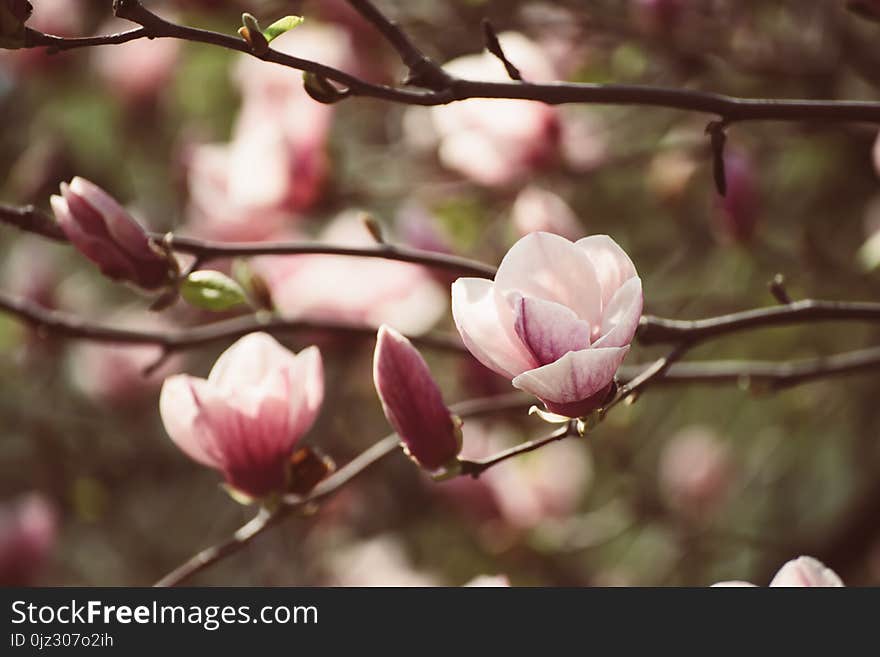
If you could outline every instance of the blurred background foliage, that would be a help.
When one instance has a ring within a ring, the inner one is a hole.
[[[705,585],[725,578],[765,583],[777,566],[807,549],[839,571],[848,584],[880,584],[880,415],[877,373],[869,372],[764,395],[738,387],[655,387],[631,406],[618,408],[589,439],[556,446],[497,468],[498,474],[478,481],[432,482],[400,454],[389,458],[308,516],[292,520],[197,578],[204,584],[461,584],[482,573],[506,573],[515,585]],[[518,236],[513,205],[526,187],[551,192],[572,208],[578,234],[609,233],[629,252],[644,282],[646,313],[689,319],[773,304],[766,282],[781,272],[793,297],[876,301],[880,279],[856,254],[880,222],[880,185],[871,158],[877,128],[861,125],[766,122],[737,124],[728,133],[731,193],[723,204],[714,191],[704,116],[649,107],[565,107],[588,130],[574,145],[592,153],[587,164],[558,156],[501,185],[479,184],[441,161],[424,114],[381,101],[353,99],[334,106],[326,146],[328,172],[315,201],[286,214],[284,231],[314,236],[344,210],[361,209],[404,236],[411,216],[427,217],[430,235],[455,252],[495,264]],[[0,317],[0,416],[2,420],[0,498],[9,501],[34,490],[48,498],[58,525],[46,562],[32,581],[53,585],[146,585],[196,551],[231,534],[253,512],[229,500],[213,473],[187,460],[166,437],[157,413],[158,383],[138,381],[138,366],[110,347],[92,349],[27,330],[11,318]],[[819,0],[565,1],[396,0],[380,3],[440,62],[482,50],[480,19],[489,17],[499,32],[520,31],[541,48],[561,76],[573,81],[652,84],[756,97],[879,99],[878,25],[846,11],[843,3]],[[36,51],[0,53],[0,200],[47,207],[60,182],[80,174],[109,190],[155,230],[189,232],[189,151],[194,144],[230,141],[243,100],[233,72],[242,56],[205,45],[182,44],[159,82],[132,99],[100,65],[123,45],[46,56]],[[63,245],[43,243],[8,227],[0,229],[4,289],[100,322],[138,322],[151,300],[103,279],[90,264]],[[341,464],[388,432],[369,374],[373,343],[306,334],[284,341],[295,349],[317,342],[327,365],[327,401],[309,440]],[[245,10],[268,22],[290,12],[349,34],[359,73],[372,80],[392,82],[404,74],[391,51],[337,2],[178,2],[146,5],[185,24],[234,33]],[[736,335],[696,349],[691,358],[796,359],[880,344],[878,327],[850,324],[815,324]],[[458,356],[425,352],[449,402],[508,390],[508,384]],[[73,35],[104,32],[111,2],[33,0],[51,32]],[[536,437],[547,430],[537,420],[518,414],[465,425],[466,450]],[[194,350],[173,367],[203,376],[225,344]],[[161,322],[191,325],[215,319],[176,307]],[[641,363],[661,352],[636,346],[626,362]],[[133,58],[124,74],[136,77],[144,64]],[[447,308],[436,330],[454,331]]]

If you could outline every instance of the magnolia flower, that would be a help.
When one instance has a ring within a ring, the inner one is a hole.
[[[590,236],[573,243],[560,236],[539,232],[520,239],[503,258],[494,281],[475,278],[460,278],[452,285],[452,310],[456,325],[467,348],[483,365],[512,380],[514,386],[538,397],[551,412],[571,417],[583,416],[601,406],[611,389],[614,377],[628,351],[641,315],[643,297],[641,281],[629,256],[607,235]]]
[[[511,587],[508,575],[499,574],[497,575],[479,575],[462,586],[466,587]]]
[[[573,210],[558,194],[533,185],[525,188],[518,194],[511,211],[511,217],[514,227],[519,235],[523,236],[536,231],[550,232],[572,240],[581,237],[584,232]]]
[[[157,249],[143,228],[113,197],[96,185],[80,177],[75,177],[70,184],[61,183],[61,196],[52,195],[51,205],[61,228],[74,247],[95,263],[106,276],[133,283],[145,289],[156,289],[169,284],[175,269],[173,258]]]
[[[386,417],[402,441],[409,455],[421,466],[432,471],[438,470],[453,462],[461,448],[460,420],[450,412],[443,401],[442,394],[422,356],[406,337],[386,325],[379,328],[373,363],[373,378]]]
[[[181,49],[180,41],[173,39],[136,39],[128,43],[120,44],[111,48],[95,48],[92,54],[94,66],[104,81],[108,90],[125,103],[134,106],[157,95],[172,80]],[[114,19],[105,24],[98,31],[101,35],[121,31],[131,24],[127,21]]]
[[[180,449],[195,461],[221,471],[231,489],[252,498],[258,498],[285,491],[288,481],[289,460],[296,444],[314,423],[323,400],[323,371],[320,351],[312,346],[295,355],[266,333],[252,333],[238,340],[219,357],[206,380],[186,375],[172,376],[165,381],[160,396],[160,412],[167,432]]]
[[[56,514],[49,502],[40,494],[30,494],[0,506],[0,586],[19,586],[29,584],[43,565],[55,540],[57,525]]]
[[[447,305],[442,289],[425,268],[414,264],[380,259],[329,255],[307,255],[303,256],[273,256],[258,258],[253,261],[255,269],[268,284],[274,304],[283,316],[292,319],[324,320],[364,324],[378,328],[383,322],[407,334],[420,334],[430,329],[446,311]],[[321,241],[332,244],[357,246],[375,244],[356,213],[344,213],[330,223],[321,235]]]
[[[433,125],[439,138],[439,158],[445,166],[482,185],[491,186],[505,185],[525,175],[536,166],[553,156],[558,145],[559,125],[558,111],[551,106],[534,101],[501,99],[472,99],[446,106],[430,108]],[[532,82],[548,82],[557,78],[553,65],[539,46],[520,33],[508,32],[498,35],[505,54],[520,67],[525,78]],[[484,52],[455,59],[444,65],[445,70],[458,77],[474,80],[505,81],[509,79],[502,63],[492,54]]]
[[[716,509],[726,498],[733,480],[733,470],[729,448],[710,430],[700,427],[690,427],[675,435],[665,446],[661,455],[659,469],[659,484],[664,495],[676,509],[693,516],[706,516]]]
[[[786,562],[770,582],[769,587],[844,587],[843,582],[835,572],[813,557],[807,556],[802,556]],[[713,585],[713,587],[753,587],[756,585],[742,581],[725,581]]]

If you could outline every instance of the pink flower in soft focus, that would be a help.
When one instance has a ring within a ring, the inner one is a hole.
[[[754,161],[746,153],[728,150],[724,156],[727,189],[724,197],[716,196],[717,218],[724,236],[737,242],[746,243],[750,242],[754,236],[760,215],[760,188]]]
[[[180,40],[166,38],[164,39],[140,39],[114,46],[94,49],[92,55],[95,68],[104,81],[109,91],[125,103],[136,105],[155,97],[166,87],[173,77],[180,53]],[[130,21],[112,20],[105,24],[98,30],[98,34],[109,34],[132,28]]]
[[[22,236],[13,243],[12,248],[6,257],[3,266],[3,280],[7,291],[17,297],[23,298],[46,308],[53,309],[57,307],[57,288],[61,280],[57,259],[57,252],[44,238],[33,236]]]
[[[649,32],[665,33],[674,28],[681,19],[684,8],[684,0],[635,0],[635,19],[642,28]]]
[[[510,587],[510,581],[507,575],[481,575],[474,578],[462,586],[469,587]]]
[[[82,342],[75,345],[70,352],[70,367],[72,381],[78,389],[96,403],[126,404],[140,401],[157,390],[164,379],[180,369],[184,359],[179,353],[162,362],[156,370],[147,375],[145,370],[159,361],[163,349],[154,345],[123,345]],[[167,330],[169,326],[158,313],[132,312],[118,314],[108,321],[114,326],[143,330]]]
[[[769,587],[844,587],[843,582],[835,572],[813,557],[807,556],[802,556],[786,562],[770,582]],[[756,585],[742,581],[725,581],[713,585],[713,587],[753,587]]]
[[[877,138],[874,144],[872,155],[873,155],[873,161],[875,169],[878,175],[880,175],[880,134],[879,132]]]
[[[329,320],[369,325],[377,328],[384,323],[406,334],[420,334],[431,328],[447,310],[446,295],[424,267],[408,263],[381,259],[326,255],[263,257],[254,260],[254,266],[267,282],[275,305],[282,315],[291,319]],[[320,241],[335,245],[364,246],[375,244],[356,213],[345,213],[333,221],[322,234]]]
[[[382,325],[378,332],[373,364],[373,379],[386,417],[402,441],[409,455],[421,466],[432,471],[438,470],[454,461],[461,448],[460,420],[452,414],[443,401],[442,394],[423,357],[408,339],[386,325]]]
[[[434,216],[423,206],[415,202],[410,202],[402,206],[396,217],[395,223],[396,231],[401,241],[407,245],[417,249],[449,254],[453,251],[450,237],[443,228],[438,217]]]
[[[641,281],[629,256],[607,235],[593,235],[573,243],[557,235],[539,232],[521,238],[503,258],[494,281],[474,278],[460,278],[452,285],[452,310],[456,325],[467,348],[483,365],[512,380],[513,386],[537,396],[551,412],[571,417],[583,416],[602,405],[613,383],[614,377],[628,351],[641,315],[643,298]]]
[[[40,494],[29,494],[0,506],[0,586],[22,586],[30,584],[43,566],[55,540],[57,529],[56,514],[48,501]]]
[[[342,550],[329,552],[328,567],[330,574],[328,585],[333,586],[360,587],[427,587],[438,586],[442,583],[434,575],[417,570],[413,566],[400,542],[391,536],[378,536],[346,547]]]
[[[593,469],[590,456],[583,444],[575,441],[562,441],[502,463],[486,471],[477,479],[459,477],[445,482],[435,488],[442,494],[447,494],[459,502],[462,509],[469,512],[478,511],[477,516],[502,518],[511,527],[523,530],[535,528],[546,520],[561,519],[574,513],[591,482]],[[506,427],[472,420],[465,425],[462,458],[477,460],[490,457],[516,444],[518,440]]]
[[[430,109],[433,125],[439,137],[439,158],[445,166],[480,184],[488,186],[502,186],[521,178],[553,156],[558,146],[559,118],[556,108],[535,101],[496,99],[472,99]],[[547,82],[557,78],[553,65],[539,46],[521,34],[509,32],[498,35],[507,57],[519,67],[525,79],[532,82]],[[492,81],[509,81],[503,64],[492,54],[484,53],[457,58],[443,66],[450,74],[466,79]]]
[[[155,289],[165,286],[171,281],[174,271],[174,261],[166,254],[161,253],[152,243],[144,229],[117,201],[101,188],[80,177],[76,177],[69,184],[61,183],[61,196],[51,196],[51,204],[59,225],[72,244],[84,255],[98,265],[103,274],[111,278],[127,281],[146,289]]]
[[[186,159],[190,205],[187,212],[192,230],[201,236],[224,241],[250,241],[267,239],[298,213],[314,204],[319,197],[329,171],[326,144],[335,110],[332,106],[316,102],[304,90],[301,76],[293,75],[285,67],[271,66],[250,56],[243,56],[236,67],[235,80],[242,94],[242,106],[228,143],[198,145],[190,148]],[[285,53],[317,61],[342,69],[350,69],[355,59],[348,34],[339,28],[305,24],[273,40],[272,48]]]
[[[530,185],[522,190],[517,197],[511,210],[511,218],[516,231],[519,236],[524,236],[538,231],[553,233],[570,240],[575,240],[584,235],[584,231],[577,217],[572,209],[558,194],[536,186]]]
[[[299,439],[312,427],[322,403],[324,393],[322,359],[318,348],[310,347],[295,355],[266,333],[252,333],[238,340],[218,358],[206,380],[182,374],[165,380],[160,397],[160,412],[167,432],[180,449],[195,461],[220,471],[231,488],[252,498],[259,498],[284,491],[287,483],[289,459]]]
[[[701,427],[693,427],[681,431],[667,442],[660,457],[659,472],[659,483],[662,491],[672,505],[683,512],[695,516],[707,516],[717,509],[727,496],[733,481],[733,469],[729,448],[709,430]]]

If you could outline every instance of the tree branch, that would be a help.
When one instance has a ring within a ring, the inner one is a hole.
[[[345,86],[351,96],[368,97],[412,105],[434,106],[471,98],[501,98],[534,100],[550,104],[596,104],[652,106],[717,115],[726,123],[762,120],[855,122],[880,123],[880,102],[864,101],[738,98],[709,92],[638,85],[569,83],[560,82],[541,84],[517,82],[497,82],[465,80],[451,76],[420,52],[399,28],[366,1],[349,0],[392,44],[407,63],[415,63],[410,82],[427,87],[427,91],[392,87],[368,82],[345,72],[316,62],[284,54],[270,48],[267,53],[258,55],[252,52],[246,42],[233,36],[179,25],[166,21],[145,8],[136,0],[115,0],[116,15],[139,24],[142,29],[104,36],[70,39],[29,31],[26,47],[48,46],[55,51],[127,42],[137,38],[172,38],[209,44],[249,54],[263,60],[291,68],[314,73]]]

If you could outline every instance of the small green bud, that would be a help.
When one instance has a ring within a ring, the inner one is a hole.
[[[180,293],[183,299],[193,306],[213,311],[224,311],[247,302],[245,292],[238,283],[221,272],[212,270],[201,270],[190,273],[180,286]]]
[[[262,33],[268,43],[285,33],[295,28],[304,22],[304,18],[300,16],[288,15],[276,21],[263,31]]]

